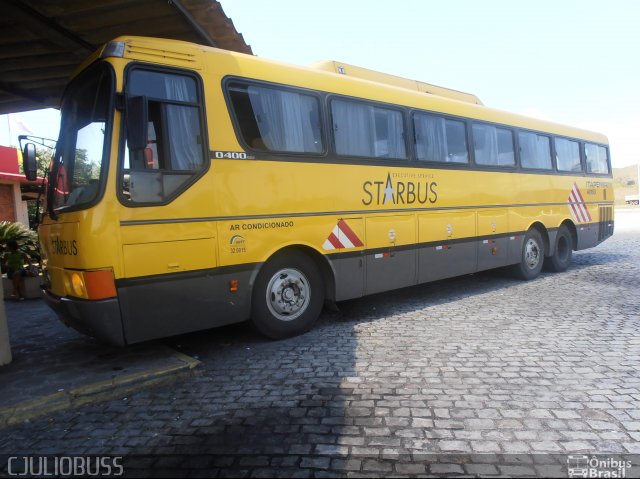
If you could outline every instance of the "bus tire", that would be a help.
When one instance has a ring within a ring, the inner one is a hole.
[[[313,260],[305,254],[298,252],[292,252],[274,257],[265,264],[257,277],[252,294],[252,313],[251,318],[254,325],[261,333],[272,339],[283,339],[301,334],[312,328],[320,314],[324,303],[324,288],[321,274]]]
[[[536,278],[541,272],[544,262],[544,243],[540,233],[536,228],[531,228],[526,235],[522,246],[521,259],[519,263],[513,266],[513,272],[518,279],[525,280],[531,280]]]
[[[566,225],[561,225],[557,233],[556,237],[554,253],[549,257],[545,258],[544,266],[547,271],[558,272],[563,272],[568,268],[572,261],[573,241],[572,236]]]

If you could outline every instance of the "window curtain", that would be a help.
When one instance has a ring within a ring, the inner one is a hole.
[[[550,142],[548,137],[542,136],[537,136],[536,140],[536,150],[538,162],[538,167],[544,169],[552,169],[552,165],[550,149]]]
[[[515,157],[513,135],[512,130],[496,129],[498,145],[498,166],[515,166]]]
[[[534,134],[532,133],[520,133],[519,136],[520,147],[522,159],[522,166],[528,168],[547,169],[551,169],[551,165],[550,146],[548,137]]]
[[[519,136],[519,142],[522,166],[526,168],[537,168],[536,153],[536,135],[527,133],[520,133]]]
[[[585,151],[587,163],[587,173],[608,173],[607,154],[605,148],[597,145],[587,143],[585,146]]]
[[[448,162],[461,163],[468,163],[468,151],[466,141],[466,128],[463,122],[452,120],[445,120],[445,130],[447,151],[446,160]]]
[[[556,149],[557,166],[560,171],[579,171],[581,168],[578,143],[562,139],[556,139],[555,145]]]
[[[203,161],[200,140],[200,125],[198,111],[196,107],[168,104],[166,106],[168,140],[172,170],[196,170],[202,167]],[[168,99],[179,101],[189,101],[187,78],[171,75],[164,75],[164,81],[165,91]]]
[[[332,103],[332,109],[335,141],[336,145],[336,150],[339,155],[373,157],[375,154],[374,148],[375,144],[375,125],[374,108],[367,105],[362,105],[357,103],[334,100]]]
[[[486,125],[473,125],[473,136],[474,142],[475,160],[477,164],[494,166],[498,164],[498,141],[496,128]]]
[[[269,150],[278,151],[307,152],[318,153],[322,152],[322,145],[318,140],[320,136],[319,127],[314,127],[311,119],[318,116],[316,99],[310,96],[284,91],[253,86],[249,86],[248,91],[251,104],[263,142]]]
[[[416,115],[414,119],[416,135],[417,158],[421,161],[425,161],[444,162],[446,155],[446,143],[444,119],[429,115]]]
[[[378,137],[378,130],[376,141],[376,157],[385,157],[397,159],[402,159],[406,158],[406,149],[403,134],[403,126],[402,115],[398,112],[375,108],[378,121],[382,123],[382,129],[386,134],[382,138]]]
[[[608,173],[607,150],[603,147],[598,146],[598,162],[597,173],[601,173],[604,174]]]

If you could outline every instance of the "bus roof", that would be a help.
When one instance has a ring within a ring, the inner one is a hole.
[[[124,58],[208,71],[226,70],[224,75],[236,75],[248,78],[366,99],[458,116],[591,141],[603,144],[609,143],[606,136],[595,132],[494,109],[483,105],[475,95],[439,87],[438,94],[434,91],[426,92],[428,84],[336,62],[323,62],[309,66],[299,66],[249,55],[181,41],[153,38],[128,36],[116,38],[113,42],[123,42],[128,45],[124,50]],[[350,67],[347,74],[335,73],[338,66]],[[417,86],[408,88],[406,82],[414,82]]]
[[[332,60],[325,60],[309,65],[312,68],[327,71],[358,78],[408,89],[439,96],[449,98],[474,104],[483,105],[479,98],[472,94],[419,81],[405,78],[369,69]]]

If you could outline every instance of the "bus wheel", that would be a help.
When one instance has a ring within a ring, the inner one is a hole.
[[[561,225],[557,233],[556,239],[555,250],[553,255],[545,259],[544,265],[546,270],[556,272],[561,272],[566,270],[569,266],[572,260],[573,242],[571,234],[566,225]]]
[[[301,253],[295,252],[275,257],[264,265],[257,278],[252,295],[252,321],[258,330],[266,336],[273,339],[282,339],[304,333],[311,328],[319,316],[324,302],[324,289],[321,275],[312,259]]]
[[[538,230],[532,228],[526,234],[522,248],[521,261],[512,268],[517,278],[524,280],[531,280],[537,277],[540,273],[542,269],[544,261],[544,244],[541,235]]]

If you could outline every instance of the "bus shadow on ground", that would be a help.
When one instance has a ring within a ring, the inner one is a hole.
[[[496,269],[404,288],[340,302],[335,310],[325,308],[315,326],[315,330],[334,324],[354,323],[359,324],[373,321],[395,314],[421,310],[431,305],[439,305],[478,295],[485,294],[522,284],[520,280],[515,279],[507,269]],[[264,337],[248,322],[244,322],[207,330],[176,336],[163,340],[164,343],[200,360],[213,359],[220,351],[230,347],[247,347],[268,344],[282,345],[297,338],[274,342]]]
[[[358,344],[371,323],[396,315],[416,314],[428,321],[431,307],[491,293],[524,284],[501,271],[489,271],[339,303],[339,311],[325,311],[313,330],[301,336],[281,341],[265,340],[246,323],[172,338],[165,342],[202,361],[202,374],[175,391],[166,408],[175,418],[163,432],[139,447],[127,451],[131,468],[145,474],[152,473],[187,475],[202,472],[233,475],[295,475],[323,471],[341,475],[361,469],[366,461],[369,472],[398,472],[410,463],[415,471],[438,472],[437,463],[456,463],[452,471],[467,472],[466,465],[477,463],[473,455],[437,455],[439,437],[432,435],[433,419],[428,393],[430,389],[442,387],[416,378],[416,391],[402,391],[404,381],[394,388],[394,377],[402,373],[377,364],[375,353]],[[396,343],[404,348],[411,339],[405,336]],[[518,458],[508,457],[500,460],[518,464]],[[157,420],[158,416],[151,411],[146,419]],[[481,463],[489,461],[485,455],[479,458]],[[392,364],[393,354],[385,359]],[[397,328],[403,327],[399,318]]]
[[[534,282],[520,282],[498,269],[339,303],[339,311],[325,311],[313,330],[302,336],[274,342],[262,337],[245,323],[170,338],[162,342],[200,360],[199,375],[169,387],[142,391],[120,400],[79,408],[71,424],[40,421],[16,429],[10,434],[16,444],[35,427],[40,437],[65,434],[64,453],[125,455],[127,475],[150,475],[283,476],[344,475],[353,472],[375,475],[413,471],[418,475],[446,471],[471,474],[473,462],[518,464],[517,456],[499,457],[440,454],[439,441],[448,438],[434,426],[433,398],[443,386],[429,379],[438,379],[438,362],[447,366],[448,355],[466,341],[464,337],[447,339],[458,330],[455,317],[450,323],[441,323],[460,302],[471,308],[498,297],[507,302],[532,286],[551,288],[558,287],[547,272]],[[628,262],[626,256],[598,252],[577,254],[574,266],[563,274],[585,276],[591,266],[611,262],[613,269]],[[498,326],[508,336],[511,328],[523,328],[518,318],[501,316]],[[85,428],[99,424],[110,435],[93,439]],[[406,365],[422,372],[413,379],[402,377]],[[539,347],[521,334],[518,344]],[[537,325],[530,319],[523,325],[533,331]],[[478,314],[480,330],[487,308]],[[450,428],[462,428],[452,419]],[[418,331],[424,338],[411,337]]]

